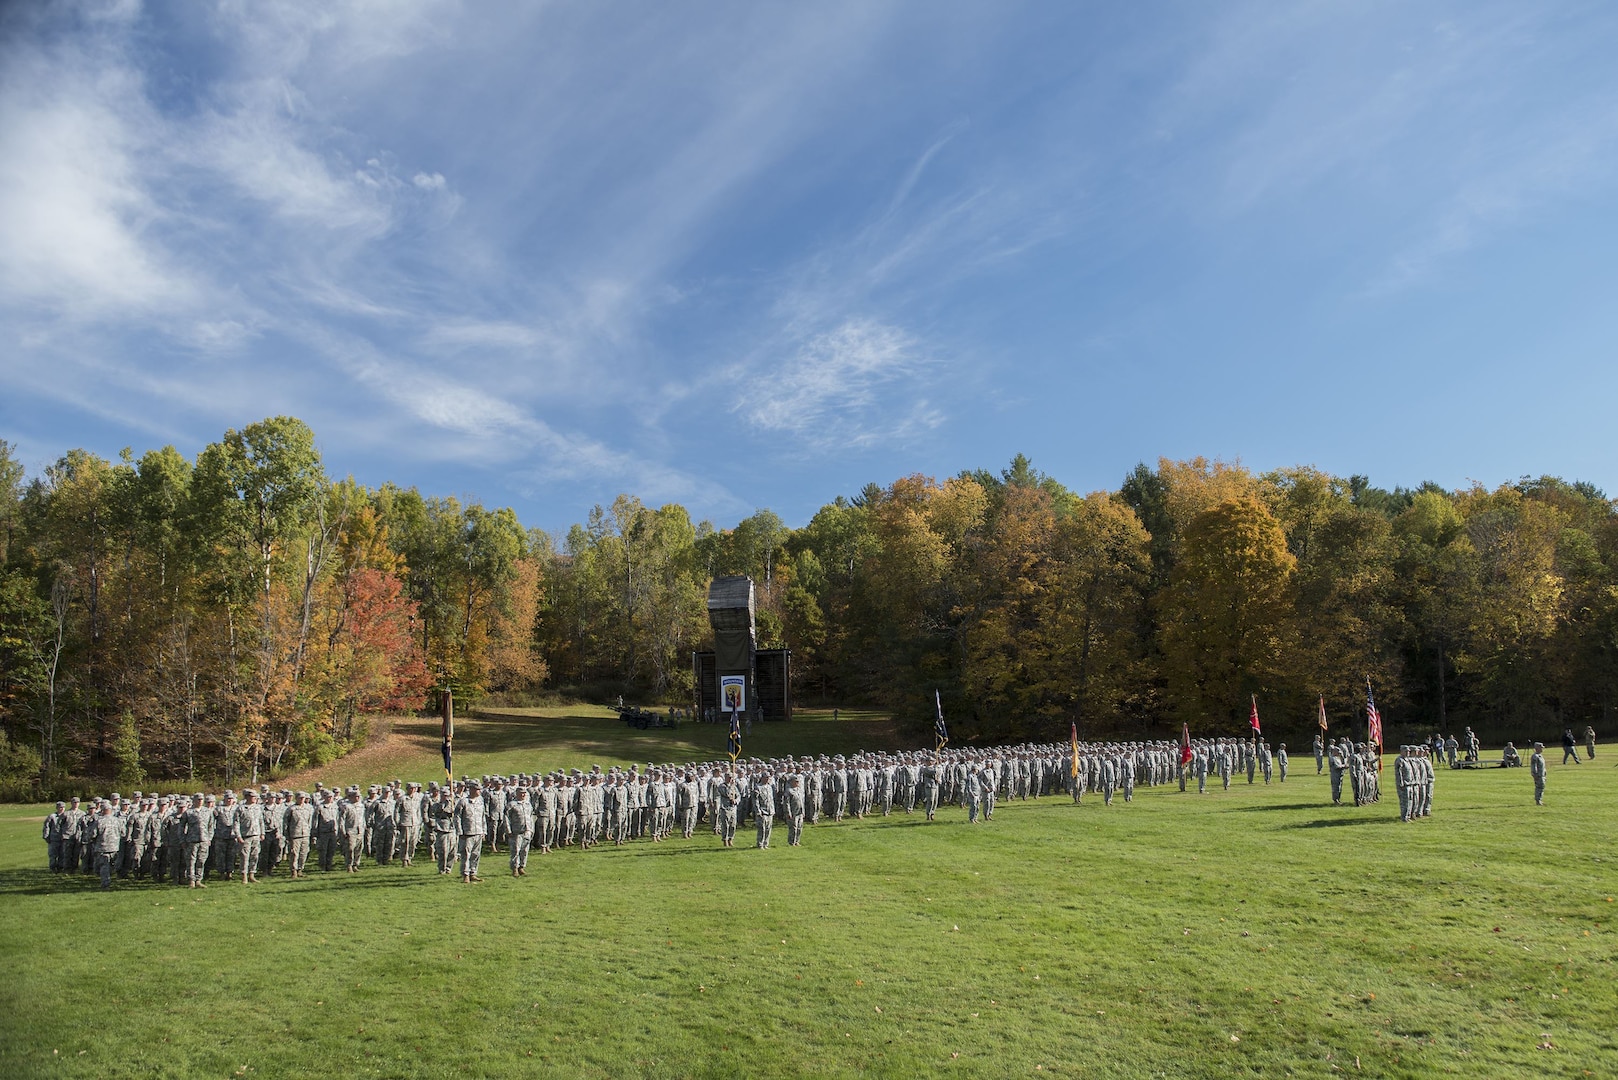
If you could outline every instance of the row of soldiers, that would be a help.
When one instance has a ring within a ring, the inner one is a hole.
[[[1131,802],[1135,788],[1197,779],[1199,793],[1215,775],[1228,790],[1233,776],[1287,779],[1288,761],[1284,742],[1273,752],[1262,739],[1218,738],[1181,745],[1169,741],[1032,744],[983,750],[883,753],[686,764],[463,778],[455,783],[401,783],[338,790],[317,783],[313,792],[255,790],[186,796],[112,795],[85,810],[76,797],[44,822],[52,870],[100,872],[105,885],[116,875],[203,888],[210,876],[252,883],[285,864],[293,878],[305,876],[311,855],[319,869],[358,872],[366,859],[409,866],[425,844],[440,874],[479,882],[481,853],[507,851],[512,875],[526,876],[529,854],[565,848],[693,836],[699,822],[708,825],[726,847],[734,846],[737,826],[752,819],[758,848],[769,848],[776,820],[785,824],[788,845],[801,844],[803,824],[919,811],[933,821],[941,805],[958,805],[971,823],[992,820],[996,802],[1066,793],[1077,803],[1093,791],[1109,806],[1117,795]],[[1369,752],[1346,742],[1332,747],[1334,802],[1339,800],[1342,774],[1349,775],[1357,804],[1376,800],[1376,775]]]
[[[1289,759],[1283,742],[1272,752],[1265,740],[1257,738],[1240,739],[1219,738],[1210,740],[1196,740],[1189,745],[1190,761],[1181,775],[1180,788],[1185,791],[1187,774],[1196,777],[1199,793],[1205,793],[1209,777],[1218,776],[1225,791],[1229,789],[1233,777],[1245,773],[1248,784],[1253,784],[1261,772],[1265,784],[1270,784],[1278,770],[1280,782],[1285,782],[1289,768]]]
[[[1347,737],[1329,742],[1325,760],[1329,770],[1333,805],[1341,805],[1343,781],[1347,777],[1354,805],[1362,806],[1378,802],[1380,797],[1380,753],[1374,744],[1356,743]]]
[[[1400,803],[1401,821],[1410,822],[1416,818],[1430,816],[1435,778],[1435,771],[1430,747],[1423,744],[1401,746],[1393,770]]]
[[[991,819],[996,801],[1070,792],[1076,802],[1093,790],[1110,806],[1116,793],[1129,802],[1138,783],[1152,785],[1185,779],[1174,743],[1081,743],[1077,764],[1067,744],[1028,745],[996,749],[704,763],[475,778],[448,784],[393,783],[338,791],[317,783],[312,793],[257,789],[185,796],[144,794],[59,804],[42,826],[52,870],[99,873],[106,887],[114,876],[204,887],[211,876],[251,883],[285,864],[293,878],[305,876],[311,855],[320,869],[358,872],[366,859],[410,865],[424,843],[441,873],[477,882],[484,847],[508,850],[513,875],[525,876],[529,852],[572,846],[587,850],[600,844],[693,835],[699,821],[708,823],[726,846],[734,846],[737,824],[753,819],[758,848],[769,848],[776,818],[785,823],[789,845],[801,844],[803,823],[920,811],[931,821],[941,805],[958,804],[973,822]]]

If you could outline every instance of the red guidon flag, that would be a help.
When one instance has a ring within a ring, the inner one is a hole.
[[[1383,738],[1382,725],[1382,719],[1375,703],[1370,680],[1368,676],[1367,681],[1367,707],[1368,741],[1374,743],[1380,756]]]
[[[1189,733],[1188,723],[1182,724],[1182,738],[1180,754],[1180,762],[1182,766],[1191,764],[1193,755]]]
[[[1260,720],[1256,702],[1256,694],[1252,698],[1252,705],[1250,717],[1250,726],[1255,735],[1261,735]]]

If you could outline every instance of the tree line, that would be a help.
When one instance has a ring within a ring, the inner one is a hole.
[[[1415,731],[1458,728],[1544,736],[1572,724],[1608,726],[1618,687],[1618,507],[1592,486],[1543,476],[1497,487],[1384,489],[1305,466],[1262,473],[1204,458],[1137,466],[1115,490],[1078,495],[1019,456],[1005,470],[967,472],[941,481],[914,474],[831,501],[798,530],[763,509],[728,529],[623,494],[560,536],[523,528],[515,513],[384,484],[378,489],[328,477],[309,428],[281,416],[229,432],[190,461],[171,447],[109,461],[77,449],[31,478],[0,443],[0,775],[249,780],[329,760],[366,740],[371,717],[422,708],[441,687],[467,698],[553,693],[689,701],[693,650],[708,646],[705,588],[716,574],[750,574],[758,584],[760,645],[791,648],[798,701],[879,707],[925,724],[938,691],[957,742],[1084,735],[1234,734],[1243,731],[1255,696],[1267,731],[1307,733],[1323,700],[1333,727],[1362,721],[1367,677],[1387,717]]]

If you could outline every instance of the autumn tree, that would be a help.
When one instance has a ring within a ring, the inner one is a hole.
[[[1290,586],[1297,559],[1287,550],[1285,534],[1269,509],[1253,495],[1241,495],[1218,503],[1194,515],[1184,529],[1169,586],[1159,595],[1160,643],[1168,689],[1179,714],[1188,721],[1211,722],[1233,731],[1246,710],[1249,694],[1267,693],[1282,682],[1288,641]]]

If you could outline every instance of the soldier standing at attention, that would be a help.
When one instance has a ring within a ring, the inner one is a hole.
[[[789,846],[800,846],[805,814],[805,795],[799,775],[794,774],[790,777],[784,799],[784,803],[789,829]]]
[[[1329,752],[1330,781],[1333,805],[1340,805],[1341,800],[1343,775],[1348,766],[1347,756],[1339,743],[1333,743]]]
[[[264,809],[258,800],[258,793],[250,787],[245,790],[245,803],[238,811],[235,817],[233,840],[235,849],[234,853],[241,870],[243,884],[255,882],[265,828]]]
[[[1318,732],[1314,735],[1313,742],[1313,751],[1317,766],[1317,776],[1321,774],[1324,768],[1325,747],[1323,735]]]
[[[716,830],[726,848],[733,848],[737,822],[737,816],[740,799],[740,788],[736,777],[728,772],[715,778],[711,785],[711,794],[715,809]]]
[[[1415,806],[1418,800],[1416,790],[1419,782],[1414,765],[1411,746],[1400,746],[1394,769],[1394,776],[1399,798],[1401,822],[1410,822],[1413,818]]]
[[[55,805],[55,811],[45,819],[42,829],[42,838],[46,842],[48,851],[48,865],[51,872],[60,873],[63,868],[63,838],[66,825],[66,802],[58,801]]]
[[[429,840],[439,875],[450,875],[455,859],[456,831],[455,826],[455,808],[452,789],[447,784],[438,790],[438,799],[430,804],[427,811],[427,824]]]
[[[102,890],[110,890],[114,860],[117,856],[122,839],[122,822],[112,815],[112,805],[110,801],[102,801],[93,824],[92,845],[95,856],[95,867],[100,876]]]
[[[366,807],[362,804],[358,786],[351,786],[344,801],[338,805],[336,827],[338,844],[345,859],[347,872],[357,872],[361,864],[366,831]]]
[[[1283,742],[1278,744],[1278,748],[1275,757],[1276,763],[1279,769],[1279,780],[1283,783],[1286,781],[1288,773],[1288,763],[1289,761],[1286,750],[1286,744]]]
[[[1543,805],[1543,799],[1545,787],[1547,770],[1546,762],[1543,753],[1543,744],[1535,741],[1529,765],[1530,776],[1533,778],[1535,805]]]
[[[397,827],[397,846],[403,866],[410,867],[413,862],[413,857],[420,839],[422,802],[419,783],[410,783],[406,796],[399,802]]]
[[[189,808],[184,815],[184,827],[182,835],[185,853],[184,858],[185,879],[189,888],[205,887],[205,869],[211,837],[212,812],[204,795],[198,793],[192,797]]]
[[[478,781],[468,781],[468,792],[458,800],[455,806],[454,819],[458,841],[463,883],[482,882],[478,873],[482,843],[487,830],[485,807]]]
[[[168,863],[169,879],[177,886],[186,883],[188,872],[185,838],[185,822],[186,804],[177,795],[172,800],[163,823],[163,837],[164,855]]]
[[[305,876],[305,867],[309,853],[314,819],[314,806],[310,803],[308,793],[300,791],[296,797],[296,802],[289,808],[286,816],[285,835],[289,848],[289,862],[292,878],[297,879]]]
[[[698,807],[700,800],[700,785],[694,773],[687,771],[683,776],[678,787],[675,802],[676,812],[683,837],[690,840],[693,836],[696,824]]]
[[[63,834],[61,856],[63,872],[74,872],[80,864],[80,848],[79,839],[85,815],[80,807],[81,798],[74,796],[64,814],[63,821]]]
[[[339,808],[336,803],[332,789],[320,789],[320,801],[314,808],[313,842],[316,850],[318,866],[323,871],[333,870],[336,851]]]
[[[753,787],[754,812],[756,828],[756,847],[761,850],[769,847],[775,811],[775,791],[770,773],[760,770],[754,774]]]
[[[535,796],[536,838],[541,854],[548,853],[556,841],[557,826],[561,816],[561,805],[560,793],[550,776],[545,776]]]
[[[222,803],[214,808],[214,821],[212,839],[214,872],[227,880],[231,879],[235,872],[235,841],[234,837],[235,819],[239,809],[235,792],[226,790]]]
[[[934,759],[927,762],[922,766],[920,783],[923,807],[928,821],[934,821],[940,800],[940,787],[939,768],[934,754]]]
[[[484,793],[486,827],[492,852],[500,852],[499,843],[506,839],[505,809],[507,796],[504,786],[498,778],[494,778],[489,783]]]
[[[399,810],[399,801],[395,799],[393,789],[389,787],[383,789],[381,796],[371,807],[373,847],[372,851],[375,861],[380,865],[387,865],[391,860],[397,841],[397,818]]]
[[[506,821],[512,876],[525,876],[527,859],[530,848],[534,825],[533,808],[527,788],[519,786],[506,802]]]

